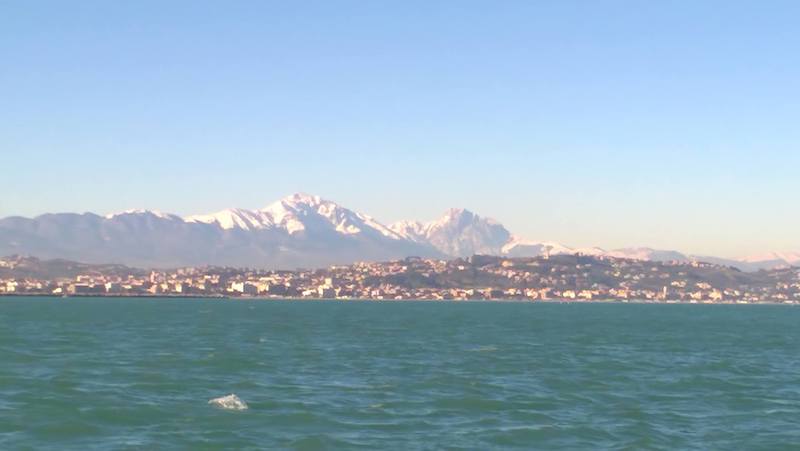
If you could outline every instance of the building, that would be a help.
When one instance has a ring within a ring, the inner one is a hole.
[[[248,282],[232,282],[231,285],[230,291],[244,295],[249,295],[253,296],[258,294],[258,288],[255,284]]]

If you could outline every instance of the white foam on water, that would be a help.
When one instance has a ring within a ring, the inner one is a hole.
[[[498,348],[494,346],[488,345],[490,346],[480,346],[473,348],[468,351],[472,352],[494,352],[498,350]]]
[[[235,394],[231,394],[229,395],[209,400],[207,403],[215,407],[227,410],[235,410],[239,411],[249,409],[248,405]]]

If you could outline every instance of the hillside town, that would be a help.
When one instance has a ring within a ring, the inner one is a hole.
[[[755,272],[743,272],[733,268],[702,263],[657,262],[576,255],[562,255],[532,258],[507,258],[476,255],[467,259],[439,260],[412,258],[389,262],[363,263],[312,270],[273,271],[212,267],[191,267],[172,270],[140,270],[117,265],[86,265],[60,260],[44,261],[29,257],[8,257],[0,260],[0,295],[101,296],[160,296],[293,299],[454,300],[600,301],[690,303],[800,303],[800,268],[793,267]]]

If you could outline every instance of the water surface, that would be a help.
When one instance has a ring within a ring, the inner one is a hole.
[[[800,444],[800,307],[778,306],[386,302],[227,301],[222,300],[0,298],[0,449],[216,449],[227,448],[252,449],[495,449],[508,447],[550,449],[793,449]],[[207,401],[234,392],[250,406],[240,413],[215,409]]]

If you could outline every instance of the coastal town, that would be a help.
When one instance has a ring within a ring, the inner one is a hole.
[[[532,258],[508,258],[477,255],[466,259],[438,260],[411,258],[388,262],[368,262],[310,270],[261,270],[215,267],[192,267],[169,270],[143,270],[117,265],[89,265],[59,260],[46,260],[16,256],[0,259],[0,295],[99,296],[157,296],[294,299],[447,300],[484,300],[660,302],[671,303],[800,303],[800,268],[790,267],[754,272],[744,272],[730,267],[694,262],[658,262],[575,255],[561,255]]]

